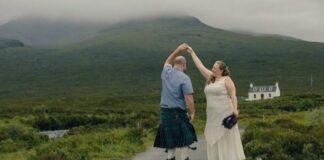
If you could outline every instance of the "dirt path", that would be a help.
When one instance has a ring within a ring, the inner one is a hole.
[[[167,156],[167,153],[164,152],[164,149],[160,149],[152,147],[150,147],[144,152],[140,153],[133,158],[133,160],[166,160]],[[189,155],[191,160],[207,160],[207,159],[206,141],[204,135],[199,135],[198,138],[198,142],[194,145],[197,146],[197,150],[194,151],[192,150],[189,151]],[[180,153],[178,150],[176,153],[176,158],[180,157]],[[241,136],[243,134],[244,130],[245,129],[241,128],[240,129]]]
[[[152,147],[151,147],[146,150],[146,151],[141,153],[136,156],[133,160],[165,160],[167,157],[167,153],[164,152],[164,149],[159,149]],[[198,136],[198,143],[194,144],[197,146],[197,150],[193,151],[194,150],[190,150],[189,153],[190,159],[195,160],[206,160],[207,158],[206,143],[205,139],[203,135],[199,135],[201,136]],[[180,157],[180,152],[178,151],[176,151],[176,156],[177,158]]]

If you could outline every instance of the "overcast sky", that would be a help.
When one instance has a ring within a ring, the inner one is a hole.
[[[129,19],[165,15],[190,15],[196,17],[205,23],[213,27],[234,30],[232,29],[262,33],[279,34],[291,36],[305,40],[312,41],[324,42],[324,0],[0,0],[0,25],[16,18],[33,16],[54,19],[68,19],[80,21],[111,22],[116,22]]]

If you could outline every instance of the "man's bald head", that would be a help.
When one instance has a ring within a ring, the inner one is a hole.
[[[181,56],[177,56],[175,59],[174,63],[174,67],[181,69],[183,72],[186,72],[187,68],[187,62],[185,58],[186,57]]]
[[[181,56],[177,56],[174,62],[175,65],[180,64],[186,64],[187,61],[186,61],[185,57]]]

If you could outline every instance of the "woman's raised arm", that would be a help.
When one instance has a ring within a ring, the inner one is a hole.
[[[204,77],[207,79],[213,74],[212,71],[208,70],[203,64],[196,54],[195,53],[191,47],[188,47],[187,50],[188,54],[189,52],[191,56],[193,60],[193,61],[200,72],[203,76]]]

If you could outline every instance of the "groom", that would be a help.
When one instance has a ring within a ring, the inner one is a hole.
[[[191,81],[189,77],[184,73],[187,69],[187,64],[186,59],[182,56],[177,56],[183,51],[187,50],[188,46],[187,44],[181,44],[166,60],[161,74],[162,86],[161,98],[160,107],[161,111],[160,116],[160,125],[155,139],[154,146],[160,148],[165,148],[168,153],[168,160],[175,160],[175,149],[180,147],[181,153],[181,160],[189,160],[188,150],[189,146],[197,140],[196,134],[194,129],[191,123],[194,119],[195,114],[195,110],[193,96],[193,89]]]

